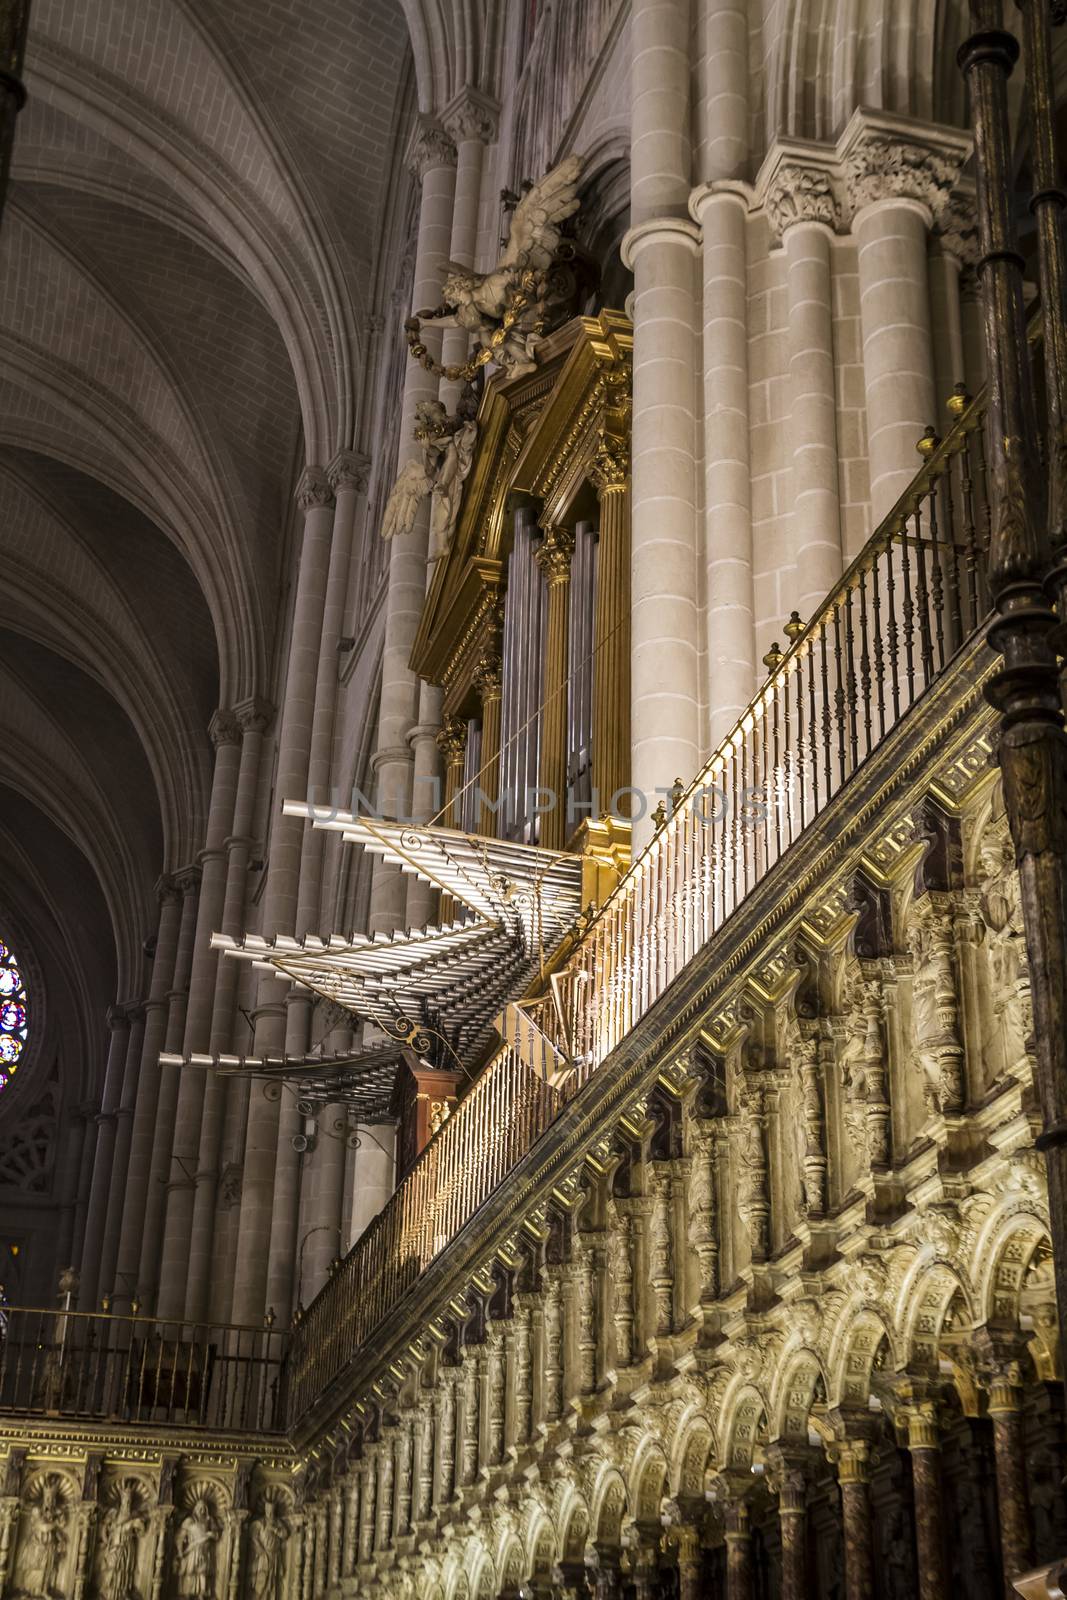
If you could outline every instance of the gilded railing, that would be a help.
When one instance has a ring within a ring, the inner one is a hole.
[[[591,1075],[937,677],[989,610],[984,570],[989,533],[983,429],[984,403],[960,395],[952,428],[943,442],[930,435],[919,444],[924,460],[918,475],[808,624],[792,619],[786,652],[770,651],[766,683],[588,926],[542,999],[526,1003],[523,1058],[506,1049],[490,1063],[295,1328],[291,1356],[291,1415],[297,1418],[336,1377],[394,1306],[546,1129],[560,1107]]]
[[[0,1304],[0,1414],[26,1412],[64,1417],[230,1431],[282,1432],[286,1420],[285,1375],[289,1330],[164,1320],[138,1315],[91,1313]]]

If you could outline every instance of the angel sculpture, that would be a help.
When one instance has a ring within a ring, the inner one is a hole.
[[[513,212],[507,245],[495,268],[485,275],[453,262],[448,263],[443,289],[446,304],[454,309],[452,319],[461,327],[477,335],[482,348],[492,348],[494,361],[514,377],[535,369],[534,351],[539,335],[549,291],[546,276],[555,259],[561,242],[561,224],[578,210],[577,184],[582,170],[581,158],[571,155],[528,189]],[[520,293],[527,303],[520,308],[516,302]]]
[[[382,536],[386,539],[411,534],[420,504],[427,494],[432,495],[429,560],[436,561],[448,551],[458,518],[464,483],[470,471],[477,434],[476,399],[471,391],[460,401],[456,416],[450,418],[443,403],[436,400],[421,402],[416,406],[414,437],[423,447],[419,455],[402,466],[383,515]]]

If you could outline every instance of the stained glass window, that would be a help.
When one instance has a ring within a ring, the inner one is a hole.
[[[0,939],[0,1091],[4,1088],[17,1067],[28,1037],[29,1005],[24,979],[14,954]]]

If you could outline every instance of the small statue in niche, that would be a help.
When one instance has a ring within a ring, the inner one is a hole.
[[[1009,842],[996,827],[990,826],[985,830],[979,850],[979,903],[987,934],[994,1008],[1004,1025],[1010,1066],[1024,1054],[1026,1040],[1032,1030],[1022,911],[1018,883]]]
[[[248,1573],[248,1588],[253,1600],[276,1600],[284,1558],[284,1548],[289,1535],[289,1530],[276,1505],[274,1498],[264,1497],[259,1515],[252,1521],[249,1532]]]
[[[191,1511],[181,1522],[175,1543],[175,1555],[177,1571],[177,1591],[182,1600],[211,1600],[215,1592],[216,1548],[220,1532],[207,1499],[200,1494],[193,1503]]]
[[[420,453],[401,468],[383,515],[382,536],[386,540],[411,534],[421,504],[426,495],[431,495],[430,560],[437,561],[448,552],[458,519],[464,484],[470,471],[477,435],[476,398],[469,385],[452,418],[438,399],[418,403],[413,437],[423,446]]]
[[[15,1587],[16,1591],[37,1600],[51,1600],[59,1594],[58,1581],[59,1572],[68,1547],[67,1529],[68,1510],[63,1493],[63,1482],[57,1473],[47,1474],[31,1491],[25,1513],[28,1519],[29,1533],[21,1549]]]
[[[139,1540],[148,1527],[139,1502],[138,1486],[135,1480],[125,1479],[117,1487],[117,1502],[105,1514],[100,1531],[101,1567],[100,1593],[103,1600],[137,1600],[136,1580]]]

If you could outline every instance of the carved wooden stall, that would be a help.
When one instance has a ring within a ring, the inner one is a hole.
[[[444,819],[448,824],[481,834],[560,848],[599,849],[621,866],[628,849],[629,717],[629,451],[632,329],[624,314],[608,310],[595,317],[577,317],[540,342],[536,371],[488,382],[478,412],[479,441],[454,536],[437,561],[411,659],[413,669],[443,690]]]

